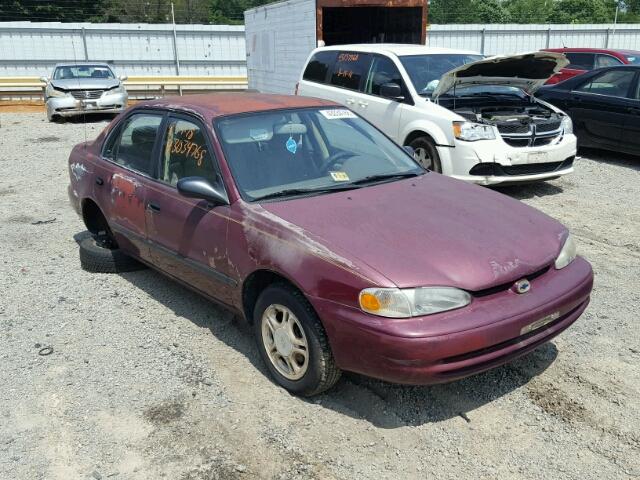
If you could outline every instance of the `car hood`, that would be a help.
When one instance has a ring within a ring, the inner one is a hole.
[[[559,253],[568,233],[564,226],[537,210],[507,196],[433,173],[428,173],[420,177],[343,192],[262,204],[262,208],[312,235],[330,251],[348,253],[353,264],[373,269],[399,287],[432,286],[452,286],[471,291],[478,291],[518,280],[551,264]]]
[[[511,86],[520,88],[529,94],[532,94],[561,69],[570,63],[563,54],[554,52],[532,52],[523,54],[491,57],[463,65],[444,74],[440,80],[432,95],[434,99],[456,87],[476,85],[500,85]]]
[[[83,78],[81,79],[72,79],[52,80],[50,81],[51,85],[58,89],[69,90],[109,89],[120,85],[120,80],[116,78],[111,79],[93,78]]]

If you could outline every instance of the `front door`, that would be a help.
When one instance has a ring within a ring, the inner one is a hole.
[[[635,77],[635,71],[623,69],[616,69],[606,71],[593,77],[571,92],[569,112],[574,122],[581,145],[599,147],[617,147],[622,139],[622,134],[629,106],[629,100],[628,96]]]
[[[172,115],[168,119],[161,148],[158,181],[148,188],[146,200],[146,227],[154,264],[166,272],[214,298],[226,303],[231,303],[231,290],[235,282],[229,274],[226,258],[226,242],[228,215],[228,206],[211,206],[206,201],[183,197],[178,192],[176,186],[179,179],[186,177],[203,177],[213,184],[223,185],[206,129],[200,121],[189,116]]]
[[[107,141],[102,155],[104,160],[108,161],[100,171],[96,171],[96,179],[100,205],[104,208],[111,229],[120,247],[143,259],[148,259],[146,235],[145,205],[148,186],[153,183],[152,177],[154,173],[155,162],[158,146],[157,137],[164,117],[162,113],[145,112],[132,115],[125,119],[119,127]]]
[[[382,130],[400,145],[403,140],[399,138],[400,125],[405,103],[394,99],[385,98],[379,94],[381,86],[388,83],[399,85],[406,99],[410,99],[410,95],[394,62],[388,57],[380,55],[375,55],[372,60],[370,68],[363,87],[363,92],[357,100],[358,107],[355,111]]]

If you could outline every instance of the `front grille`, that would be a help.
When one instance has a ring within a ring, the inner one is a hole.
[[[101,97],[104,91],[102,88],[97,90],[71,90],[70,92],[72,96],[76,99],[84,100],[91,99],[97,99]]]
[[[546,121],[544,122],[540,122],[536,123],[536,132],[539,133],[548,132],[552,131],[557,130],[560,128],[561,122],[559,121]]]
[[[508,290],[514,285],[515,281],[511,282],[488,288],[483,290],[472,292],[472,295],[477,298],[483,297],[504,291]],[[548,265],[543,268],[532,273],[519,279],[525,278],[531,282],[532,281],[548,272],[550,268],[550,265]]]
[[[529,146],[529,138],[519,139],[521,138],[512,138],[504,137],[503,135],[503,140],[509,145],[513,147],[525,147]]]
[[[529,133],[530,129],[528,124],[516,123],[509,124],[497,124],[498,129],[501,134],[525,134]]]

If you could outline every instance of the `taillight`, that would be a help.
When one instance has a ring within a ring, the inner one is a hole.
[[[300,82],[296,82],[296,83],[294,91],[294,95],[298,95],[299,83]]]

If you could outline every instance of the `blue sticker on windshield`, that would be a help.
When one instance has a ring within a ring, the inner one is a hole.
[[[285,145],[287,150],[293,154],[295,154],[297,150],[298,146],[296,141],[291,137],[290,136]]]

